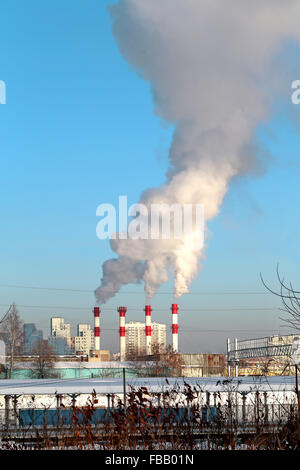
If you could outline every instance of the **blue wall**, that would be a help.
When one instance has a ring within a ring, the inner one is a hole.
[[[89,368],[86,367],[82,368],[71,368],[57,369],[53,368],[45,370],[46,374],[46,378],[59,378],[64,379],[85,378],[89,378],[98,377],[103,378],[107,377],[122,378],[123,369],[110,368]],[[34,379],[38,378],[38,372],[33,369],[16,369],[12,371],[12,379]],[[126,377],[137,377],[138,373],[134,369],[126,368]],[[6,372],[0,373],[0,378],[8,378]]]

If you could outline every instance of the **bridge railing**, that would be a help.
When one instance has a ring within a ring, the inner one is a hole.
[[[234,343],[228,343],[227,360],[232,361],[247,358],[278,356],[289,356],[291,352],[293,338],[300,335],[277,335],[275,336],[269,336],[261,338],[257,338],[246,340],[235,341]]]

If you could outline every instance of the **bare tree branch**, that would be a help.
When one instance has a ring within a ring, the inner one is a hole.
[[[285,318],[279,317],[282,321],[293,328],[293,329],[300,330],[300,297],[296,294],[300,294],[300,292],[295,290],[291,282],[290,281],[289,286],[285,283],[285,279],[280,275],[279,268],[279,264],[277,264],[276,272],[279,285],[279,292],[275,291],[268,286],[264,280],[262,275],[260,272],[260,277],[263,284],[266,289],[271,293],[276,296],[280,298],[283,306],[280,310],[288,314]]]
[[[9,378],[11,378],[14,365],[14,361],[15,357],[20,351],[23,345],[23,341],[24,337],[23,332],[23,324],[22,322],[15,304],[13,303],[7,314],[5,316],[1,325],[1,329],[3,333],[3,338],[9,353]]]

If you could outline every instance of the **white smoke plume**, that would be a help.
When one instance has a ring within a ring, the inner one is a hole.
[[[114,35],[121,53],[140,75],[151,84],[155,114],[175,126],[173,139],[169,154],[170,165],[165,184],[158,188],[145,191],[140,200],[148,206],[153,203],[203,204],[206,222],[217,215],[232,178],[245,173],[256,171],[260,163],[255,151],[255,132],[258,124],[270,116],[272,101],[281,89],[284,78],[282,63],[277,56],[287,40],[300,40],[300,0],[121,0],[110,9]],[[123,285],[144,280],[147,296],[152,297],[163,282],[174,276],[174,293],[176,297],[188,292],[190,284],[197,274],[203,250],[190,249],[189,239],[181,240],[111,240],[111,246],[119,258],[106,261],[103,266],[103,277],[101,285],[96,291],[98,303],[103,303],[118,292]],[[285,91],[290,84],[285,82]]]

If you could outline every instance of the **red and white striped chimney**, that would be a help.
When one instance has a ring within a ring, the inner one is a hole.
[[[151,313],[152,309],[150,305],[146,305],[145,308],[145,324],[146,344],[146,354],[147,356],[151,355]]]
[[[95,350],[100,351],[100,308],[98,307],[94,307],[94,330],[95,346]]]
[[[174,352],[178,352],[178,305],[176,304],[172,304],[172,348]]]
[[[126,346],[125,327],[125,314],[127,310],[127,308],[123,306],[118,308],[119,315],[120,321],[120,361],[125,361],[126,355]]]

